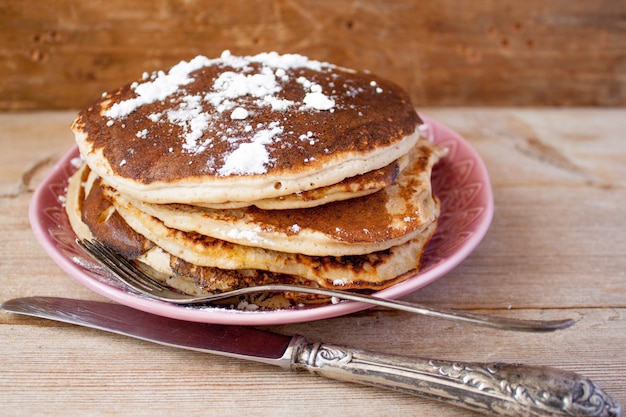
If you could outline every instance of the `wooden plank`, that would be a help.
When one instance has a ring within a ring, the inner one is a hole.
[[[230,415],[251,414],[262,416],[290,415],[295,416],[346,415],[351,416],[397,415],[470,417],[476,414],[445,406],[431,401],[389,391],[332,381],[311,375],[290,373],[270,366],[169,348],[101,332],[36,319],[6,318],[3,313],[1,320],[0,358],[3,368],[0,384],[0,413],[13,416],[64,415],[69,410],[82,415],[189,415],[220,412]],[[311,339],[392,353],[464,361],[504,361],[553,366],[577,372],[591,378],[624,404],[626,392],[621,376],[626,370],[624,355],[619,347],[626,341],[626,309],[617,309],[612,312],[580,309],[578,313],[584,318],[576,324],[577,328],[552,334],[533,335],[472,328],[405,314],[363,313],[332,320],[273,328],[286,333],[298,332]],[[517,313],[532,316],[535,311]]]
[[[7,0],[0,5],[0,110],[35,109],[62,109],[83,107],[106,91],[131,81],[143,72],[164,68],[199,54],[215,57],[225,48],[242,55],[271,50],[306,54],[314,58],[360,69],[368,69],[397,82],[408,90],[416,105],[624,105],[626,101],[626,80],[623,19],[626,3],[607,0],[591,2],[580,0],[567,2],[474,0],[429,0],[416,3],[409,0],[353,2],[349,0],[331,1],[243,1],[185,2],[152,4],[114,0],[105,3],[63,0],[52,3],[33,0]]]

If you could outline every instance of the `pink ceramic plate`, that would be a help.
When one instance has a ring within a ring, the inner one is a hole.
[[[75,147],[62,158],[34,194],[29,211],[30,221],[37,238],[45,250],[59,266],[81,283],[96,292],[114,301],[148,312],[177,319],[222,324],[255,325],[270,325],[300,322],[334,317],[366,309],[369,305],[353,302],[343,302],[336,304],[310,307],[268,311],[246,311],[225,308],[178,306],[149,299],[134,292],[117,281],[107,271],[100,267],[75,244],[75,235],[70,226],[64,210],[63,203],[67,181],[76,168],[72,160],[79,155]],[[449,272],[470,254],[485,235],[493,216],[493,197],[487,172],[481,158],[464,139],[452,130],[430,119],[425,118],[424,133],[433,141],[449,150],[448,155],[435,168],[433,175],[433,186],[442,203],[442,212],[437,231],[426,249],[419,273],[405,281],[375,294],[380,297],[394,299],[412,292],[430,283]]]

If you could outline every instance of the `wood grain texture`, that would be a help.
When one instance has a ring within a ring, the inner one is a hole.
[[[376,309],[327,320],[271,327],[276,331],[363,349],[451,360],[520,362],[536,365],[550,365],[580,373],[592,379],[624,405],[626,393],[623,376],[626,371],[626,234],[625,211],[626,109],[545,109],[425,108],[420,111],[460,132],[482,156],[491,176],[496,205],[494,221],[481,245],[454,271],[404,299],[436,305],[518,317],[551,319],[571,317],[578,321],[573,328],[549,334],[505,332],[403,313]],[[360,417],[400,415],[470,417],[474,414],[403,394],[328,380],[310,375],[291,373],[264,365],[173,349],[114,335],[38,319],[18,317],[2,312],[0,316],[0,416],[122,415],[145,416],[203,415],[308,416],[338,415]],[[74,143],[69,127],[75,112],[0,113],[1,142],[4,151],[0,153],[0,222],[3,232],[0,256],[0,300],[32,295],[59,296],[99,300],[104,299],[71,279],[41,250],[30,228],[26,211],[33,191],[56,162]]]
[[[370,70],[395,81],[408,90],[417,106],[483,105],[508,105],[623,106],[626,102],[626,53],[623,45],[626,32],[626,2],[620,1],[466,0],[323,1],[263,0],[170,1],[136,2],[113,0],[105,2],[22,0],[5,0],[0,5],[0,110],[81,108],[105,92],[133,80],[143,72],[165,68],[201,53],[214,58],[227,48],[238,54],[252,54],[264,51],[292,52],[350,67]]]
[[[473,417],[477,414],[400,393],[334,381],[302,373],[292,373],[264,365],[169,348],[101,332],[33,319],[12,320],[1,325],[0,358],[3,364],[3,377],[0,383],[0,412],[6,416],[66,415],[69,410],[81,415],[105,415],[162,416],[199,415],[312,416],[337,415],[355,417],[407,415],[420,417],[438,415],[457,417]],[[325,340],[388,352],[441,359],[521,362],[539,365],[548,364],[583,374],[593,379],[623,403],[626,396],[621,377],[626,370],[623,357],[612,343],[623,341],[626,330],[625,309],[617,310],[609,318],[604,311],[577,310],[583,317],[576,330],[546,335],[515,334],[471,329],[416,317],[400,317],[383,312],[362,314],[305,325],[285,326],[274,330],[303,333],[312,340]],[[516,311],[517,315],[535,315],[538,311]],[[397,325],[400,319],[404,322],[401,333]]]

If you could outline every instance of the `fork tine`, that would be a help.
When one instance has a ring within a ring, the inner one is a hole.
[[[141,291],[146,291],[152,294],[165,292],[169,295],[174,292],[139,269],[123,257],[118,255],[110,249],[97,240],[83,240],[77,239],[77,243],[98,261],[102,263],[113,272],[124,282],[131,287]]]
[[[138,269],[127,260],[125,258],[118,255],[106,246],[102,245],[99,241],[95,241],[92,246],[107,260],[117,267],[117,272],[122,272],[126,278],[132,280],[133,283],[140,285],[146,289],[152,291],[160,289],[160,285],[156,284],[155,280]]]

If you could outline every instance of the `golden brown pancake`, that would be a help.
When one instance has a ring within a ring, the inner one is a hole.
[[[339,201],[304,209],[278,210],[262,210],[256,207],[248,207],[240,209],[219,210],[180,204],[161,205],[142,202],[122,195],[117,191],[109,191],[109,198],[123,206],[129,206],[125,211],[129,217],[132,211],[145,213],[158,219],[170,228],[199,234],[233,243],[267,249],[313,256],[337,256],[366,254],[391,248],[411,240],[423,232],[438,217],[439,209],[433,198],[430,183],[431,169],[442,155],[442,150],[423,138],[409,153],[409,164],[393,184],[378,192],[362,197]]]
[[[435,221],[418,237],[404,244],[382,251],[360,256],[327,257],[314,257],[298,254],[292,254],[233,244],[193,233],[184,232],[168,228],[151,216],[139,213],[128,214],[125,207],[109,199],[99,179],[87,181],[89,169],[86,165],[69,180],[66,208],[71,223],[79,238],[96,238],[149,271],[168,284],[189,293],[201,294],[206,292],[225,291],[237,288],[272,283],[286,283],[344,290],[380,290],[400,281],[418,268],[422,252],[436,227]],[[265,305],[276,305],[286,301],[296,303],[325,301],[324,297],[310,297],[299,294],[279,294],[276,299],[269,295],[264,295]]]
[[[260,54],[241,58],[226,52],[217,60],[200,56],[161,72],[147,73],[134,82],[104,95],[78,115],[72,126],[84,164],[69,181],[65,206],[72,227],[80,239],[96,238],[155,277],[184,292],[198,294],[272,283],[284,283],[357,291],[377,291],[402,281],[417,271],[424,248],[435,231],[439,214],[439,202],[432,192],[430,178],[432,168],[446,151],[419,136],[420,120],[405,91],[393,83],[366,72],[350,70],[297,55]],[[325,297],[283,293],[261,295],[244,301],[271,308],[327,301]]]
[[[248,57],[236,57],[225,52],[219,59],[210,59],[200,56],[188,62],[183,61],[166,72],[147,73],[140,79],[102,97],[78,115],[72,126],[82,155],[90,166],[110,185],[124,194],[142,201],[158,203],[211,203],[246,202],[279,197],[335,184],[345,179],[387,166],[408,152],[418,140],[417,126],[421,123],[407,94],[397,85],[368,73],[349,70],[296,55],[261,54]]]
[[[255,201],[244,202],[210,203],[196,203],[197,206],[216,209],[231,209],[247,207],[252,205],[264,210],[277,210],[309,208],[336,201],[340,201],[368,195],[381,190],[394,183],[397,177],[408,164],[409,159],[406,155],[382,168],[367,172],[363,174],[348,178],[336,184],[311,190],[294,193],[289,195]]]

